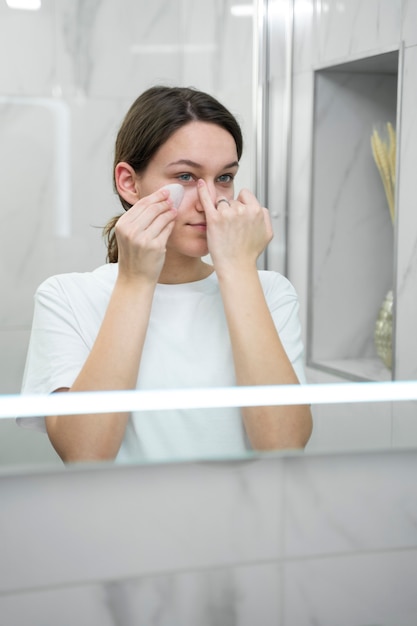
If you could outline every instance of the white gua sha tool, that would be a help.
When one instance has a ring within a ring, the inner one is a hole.
[[[165,186],[163,188],[169,190],[171,199],[172,199],[175,208],[178,209],[179,206],[183,198],[185,191],[184,187],[182,185],[177,183],[173,183]]]

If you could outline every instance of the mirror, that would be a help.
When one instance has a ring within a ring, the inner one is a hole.
[[[51,274],[91,270],[105,263],[106,250],[100,231],[109,218],[121,212],[122,208],[112,189],[112,164],[115,135],[128,107],[139,94],[153,84],[194,86],[218,97],[236,114],[243,129],[245,145],[237,186],[252,186],[252,92],[253,6],[251,0],[241,0],[237,9],[226,0],[214,3],[197,0],[148,3],[144,0],[125,2],[122,12],[116,0],[105,0],[99,3],[63,4],[55,0],[42,0],[39,11],[13,10],[4,1],[0,5],[0,58],[0,150],[2,169],[0,191],[0,208],[5,236],[1,250],[0,365],[0,394],[18,394],[21,385],[33,310],[33,295],[38,285]],[[14,422],[1,421],[0,426],[0,466],[10,463],[56,462],[55,456],[45,436],[17,429]]]
[[[128,2],[122,14],[116,0],[104,0],[92,7],[87,3],[62,5],[55,0],[43,0],[39,11],[18,11],[0,4],[0,59],[0,149],[2,168],[0,203],[4,236],[2,242],[0,332],[0,395],[19,393],[31,324],[34,290],[47,276],[63,272],[90,270],[104,263],[105,251],[100,228],[121,209],[112,189],[112,160],[115,135],[124,113],[137,95],[153,83],[192,85],[214,94],[236,114],[242,126],[246,145],[236,186],[258,187],[259,181],[253,179],[261,155],[253,122],[258,92],[253,87],[261,43],[265,62],[255,88],[267,87],[260,100],[270,116],[261,136],[270,138],[270,146],[261,145],[269,175],[260,186],[274,221],[275,236],[265,264],[272,269],[286,271],[283,251],[288,244],[290,277],[300,295],[302,327],[307,333],[308,323],[307,267],[308,243],[310,119],[313,109],[313,64],[352,53],[349,46],[342,50],[345,40],[319,42],[318,58],[309,53],[313,19],[328,26],[332,19],[355,28],[348,5],[346,15],[336,15],[340,2],[315,15],[320,3],[271,0],[208,3],[203,0]],[[374,448],[417,444],[414,403],[379,403],[330,405],[317,403],[313,406],[314,430],[306,451]],[[0,465],[61,464],[45,436],[18,428],[13,420],[0,420]],[[416,378],[414,351],[406,334],[397,337],[398,346],[404,356],[396,377]],[[397,319],[409,328],[417,313],[414,292],[406,285],[404,304],[397,302]],[[339,383],[339,379],[312,369],[306,371],[310,383]],[[404,253],[398,263],[399,270],[412,279],[414,267]],[[294,217],[287,242],[285,217],[288,206]],[[372,41],[373,48],[386,52],[386,41]],[[398,46],[401,39],[399,25],[391,15],[392,33],[398,25]],[[409,110],[403,111],[403,121],[412,118],[412,101]],[[292,172],[286,168],[291,141]],[[370,49],[367,41],[355,54]],[[408,50],[403,63],[413,63]],[[294,75],[289,77],[292,50]],[[261,20],[253,22],[254,7]],[[401,228],[412,230],[406,219]],[[265,49],[265,37],[270,37],[269,49]]]
[[[198,424],[200,410],[204,420],[221,419],[225,409],[237,406],[258,406],[310,404],[315,418],[315,430],[305,450],[312,453],[342,452],[354,449],[358,451],[410,447],[410,426],[415,428],[417,404],[417,381],[383,383],[339,383],[295,386],[291,385],[201,389],[78,393],[29,396],[16,395],[0,397],[0,424],[8,424],[10,414],[20,415],[22,419],[32,420],[34,416],[61,414],[73,415],[90,413],[93,406],[96,414],[115,410],[124,411],[145,411],[145,420],[152,420],[153,414],[161,427],[165,414],[169,424],[176,419],[171,413],[172,409],[188,410],[193,409],[192,423],[200,430],[202,423]],[[119,453],[116,463],[137,463],[207,460],[219,460],[256,457],[259,453],[248,449],[244,453],[227,429],[222,428],[220,437],[211,448],[207,442],[212,441],[211,436],[204,425],[205,437],[200,439],[201,445],[198,449],[184,444],[184,432],[173,446],[168,442],[155,444],[152,440],[147,440],[147,428],[144,422],[138,436],[144,440],[129,450],[129,458]],[[33,456],[33,445],[28,450],[20,449],[18,454],[10,454],[8,459],[9,465],[27,465],[28,454]],[[46,456],[37,460],[44,465],[48,462],[62,466],[62,462],[46,449]],[[298,450],[283,450],[272,454],[300,454]],[[178,444],[182,451],[178,454],[175,449]],[[46,442],[48,437],[37,433]],[[153,449],[151,458],[146,453]],[[2,441],[3,452],[7,452]]]

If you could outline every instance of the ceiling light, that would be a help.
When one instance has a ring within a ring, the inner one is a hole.
[[[41,7],[41,0],[6,0],[7,6],[12,9],[29,10],[39,10]]]

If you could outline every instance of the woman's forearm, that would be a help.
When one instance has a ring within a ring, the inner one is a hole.
[[[249,269],[232,269],[219,276],[219,280],[232,346],[237,385],[266,385],[295,384],[299,382],[277,332],[266,302],[256,267]],[[289,406],[251,407],[241,408],[247,434],[253,448],[262,450],[284,448],[297,448],[304,447],[310,437],[312,425],[310,409],[304,405]]]
[[[136,385],[142,351],[147,329],[155,286],[146,282],[132,284],[119,279],[116,283],[100,329],[92,349],[84,365],[68,392],[99,391],[133,389]],[[55,449],[64,461],[112,459],[116,456],[123,439],[129,414],[115,413],[62,416],[52,416],[45,418],[48,435]]]

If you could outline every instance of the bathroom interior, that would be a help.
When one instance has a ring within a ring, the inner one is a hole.
[[[417,622],[417,382],[417,216],[414,173],[417,153],[417,0],[140,0],[40,0],[29,8],[16,7],[17,1],[0,0],[0,124],[2,244],[0,330],[0,617],[4,625],[249,626],[257,620],[263,626],[415,626]],[[270,212],[275,235],[258,265],[286,274],[298,292],[308,386],[312,394],[313,432],[305,450],[258,454],[240,458],[115,466],[108,463],[64,467],[45,435],[17,427],[15,421],[33,313],[33,295],[38,285],[51,274],[91,270],[106,262],[101,227],[121,209],[112,187],[112,148],[120,121],[133,100],[152,84],[192,86],[215,95],[238,117],[246,143],[235,187],[250,187]],[[395,183],[390,204],[373,151],[374,134],[388,142],[393,128],[395,144]],[[401,382],[407,383],[403,398],[395,395]]]

